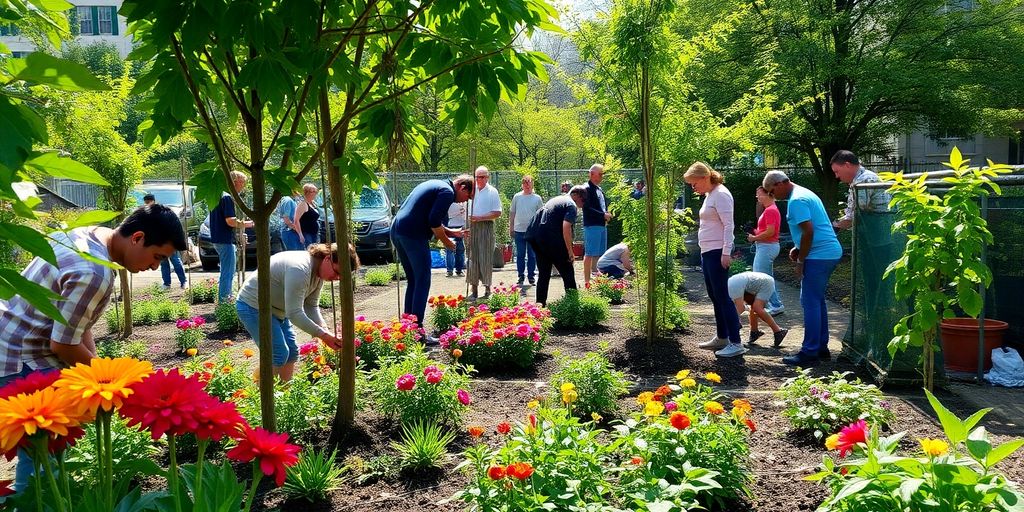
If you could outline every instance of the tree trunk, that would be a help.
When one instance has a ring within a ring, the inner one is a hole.
[[[118,272],[120,280],[121,296],[123,304],[123,309],[124,313],[122,329],[120,334],[122,338],[128,338],[133,334],[132,305],[131,306],[132,297],[131,286],[130,286],[128,273],[126,269],[120,269]]]
[[[648,192],[645,196],[645,205],[647,221],[647,282],[646,319],[645,332],[648,348],[652,348],[657,332],[656,304],[657,282],[657,263],[655,241],[654,199],[655,195],[654,167],[650,126],[650,114],[649,110],[650,90],[649,62],[645,61],[641,66],[641,96],[640,107],[641,121],[640,126],[641,152]]]
[[[256,235],[257,287],[259,310],[258,329],[259,363],[260,367],[259,380],[262,426],[267,430],[276,432],[276,420],[274,398],[275,378],[273,372],[273,349],[271,331],[271,310],[269,306],[271,302],[270,249],[270,229],[269,220],[271,208],[265,202],[266,182],[261,170],[254,169],[252,176],[254,230]],[[242,264],[244,269],[245,259],[243,251]]]

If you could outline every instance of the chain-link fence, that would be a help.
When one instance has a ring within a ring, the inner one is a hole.
[[[880,383],[912,384],[921,381],[920,368],[921,349],[910,349],[891,357],[886,347],[893,336],[893,326],[909,312],[910,303],[895,299],[893,280],[882,277],[887,267],[901,255],[907,241],[907,234],[903,232],[892,233],[892,226],[899,218],[898,212],[887,209],[878,209],[870,194],[884,193],[884,189],[869,187],[857,187],[855,221],[852,245],[852,264],[851,321],[843,352],[858,363],[863,363]],[[1004,344],[1019,347],[1024,340],[1024,308],[1020,307],[1018,295],[1024,288],[1024,175],[1016,175],[999,178],[1003,195],[982,198],[979,205],[994,239],[993,244],[988,247],[983,258],[993,272],[993,283],[985,292],[983,317],[1007,322],[1010,326],[1004,337]],[[977,378],[981,377],[983,360],[978,362]],[[942,195],[941,185],[930,191]],[[942,371],[941,352],[936,371]]]

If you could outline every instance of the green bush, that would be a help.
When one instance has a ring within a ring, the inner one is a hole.
[[[367,285],[372,286],[386,286],[390,284],[395,274],[394,266],[383,266],[379,267],[369,268],[364,275],[364,280]]]
[[[297,376],[286,384],[280,384],[275,387],[275,413],[278,431],[287,433],[296,438],[303,438],[314,432],[329,429],[336,410],[339,385],[339,379],[336,372],[330,372],[317,377]],[[243,398],[238,403],[240,412],[252,425],[261,424],[261,412],[258,388],[248,379],[249,383]],[[365,393],[365,379],[357,376],[356,391],[357,397]],[[357,401],[357,408],[361,408],[362,401]]]
[[[243,327],[239,319],[234,301],[224,301],[217,304],[214,314],[217,324],[218,331],[225,332],[235,332],[241,330]]]
[[[287,475],[283,490],[286,496],[293,499],[302,499],[314,503],[326,500],[328,493],[338,489],[343,480],[343,475],[348,469],[344,467],[338,467],[335,463],[337,452],[336,448],[329,455],[325,450],[307,449],[300,452],[297,463],[291,467],[287,468]]]
[[[191,307],[186,301],[182,300],[177,302],[165,301],[158,302],[155,306],[158,312],[158,320],[163,322],[191,318]]]
[[[434,422],[451,426],[458,425],[470,402],[468,373],[472,369],[455,364],[449,365],[432,362],[417,344],[407,349],[407,355],[403,358],[385,359],[371,378],[371,385],[375,409],[389,415],[398,417],[405,424],[417,421]],[[439,373],[441,378],[433,382],[430,375]]]
[[[155,325],[159,319],[159,306],[155,303],[148,301],[140,301],[132,305],[132,326],[141,326]]]
[[[332,289],[337,290],[326,283],[322,289],[320,295],[318,299],[318,303],[319,307],[324,308],[329,308],[334,306],[335,299],[331,296]]]
[[[562,328],[579,329],[592,327],[606,320],[609,314],[609,304],[607,299],[576,290],[566,290],[565,296],[548,304],[556,328]]]
[[[219,290],[219,286],[217,281],[211,278],[203,280],[191,282],[185,293],[185,297],[188,302],[192,304],[209,303],[215,303]]]
[[[104,358],[115,358],[128,357],[138,359],[145,359],[148,351],[148,346],[146,342],[142,340],[126,340],[119,338],[113,338],[101,341],[97,341],[96,345],[97,353],[97,357]]]
[[[451,431],[446,432],[437,424],[416,421],[410,424],[403,425],[401,442],[392,443],[392,447],[398,452],[401,459],[403,468],[418,471],[439,467],[442,460],[447,453],[447,446],[455,439],[455,433]]]
[[[841,427],[862,419],[873,425],[883,426],[893,423],[894,417],[890,404],[880,390],[874,385],[862,383],[859,379],[849,380],[850,372],[833,372],[831,376],[823,377],[812,377],[808,369],[802,369],[798,376],[786,380],[776,393],[777,398],[781,399],[785,408],[782,414],[789,420],[795,430],[802,432],[812,433],[815,438],[820,439]]]
[[[582,357],[571,357],[556,353],[559,369],[548,381],[551,389],[550,400],[554,403],[560,403],[563,397],[562,388],[563,384],[569,383],[575,386],[576,398],[568,405],[574,414],[585,419],[594,415],[613,416],[618,412],[618,399],[629,391],[629,382],[623,373],[616,370],[614,366],[605,356],[608,346],[608,342],[601,342],[599,352],[590,352]]]

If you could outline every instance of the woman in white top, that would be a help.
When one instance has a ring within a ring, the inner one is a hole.
[[[271,294],[269,308],[271,312],[271,332],[274,374],[285,382],[291,380],[298,357],[298,349],[292,324],[313,337],[318,337],[332,348],[339,349],[341,343],[332,330],[327,327],[319,309],[319,299],[323,282],[341,280],[339,258],[336,244],[314,244],[305,251],[283,251],[272,256],[270,263]],[[253,273],[244,283],[239,293],[236,308],[241,323],[258,344],[258,325],[259,311],[257,274]],[[359,267],[359,261],[354,248],[350,243],[348,253],[353,272]]]
[[[739,317],[728,292],[728,281],[734,238],[734,202],[731,193],[724,185],[722,175],[702,162],[696,162],[684,173],[684,179],[698,194],[706,196],[699,212],[698,242],[701,252],[701,265],[708,295],[713,304],[717,333],[716,337],[699,344],[700,348],[712,350],[720,357],[737,357],[746,352],[741,343]]]

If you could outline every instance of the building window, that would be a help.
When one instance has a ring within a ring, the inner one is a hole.
[[[13,51],[12,53],[12,57],[15,58],[24,58],[28,56],[31,52],[29,51]]]
[[[0,36],[16,36],[20,34],[20,29],[16,25],[12,24],[0,24]]]
[[[98,32],[101,34],[113,34],[112,23],[112,9],[107,7],[100,7],[98,10]]]
[[[93,12],[92,7],[86,6],[78,6],[76,9],[79,26],[79,33],[83,35],[94,34],[94,20],[92,14]]]

